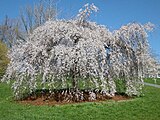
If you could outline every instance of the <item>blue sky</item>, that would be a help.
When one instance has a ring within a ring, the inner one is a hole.
[[[68,19],[74,17],[82,6],[87,3],[93,3],[100,9],[96,16],[90,20],[95,21],[99,24],[102,24],[107,26],[110,30],[114,30],[120,28],[121,26],[130,22],[138,22],[144,24],[148,22],[151,22],[156,25],[156,27],[154,31],[150,33],[149,34],[149,42],[152,49],[155,54],[159,55],[159,60],[160,58],[160,0],[56,0],[54,1],[58,1],[56,5],[58,10],[60,11],[59,16],[59,18],[64,18]],[[13,18],[17,17],[19,13],[19,9],[24,7],[27,3],[33,5],[40,0],[0,0],[0,21],[7,15],[12,18]]]

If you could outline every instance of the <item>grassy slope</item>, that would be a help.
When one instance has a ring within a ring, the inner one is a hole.
[[[23,105],[16,103],[12,101],[10,88],[8,85],[0,83],[0,120],[55,120],[72,120],[70,119],[79,120],[108,120],[106,119],[113,120],[159,120],[160,118],[160,89],[151,87],[145,87],[144,91],[145,95],[144,97],[137,98],[133,100],[129,101],[117,102],[110,101],[99,103],[83,103],[74,105],[54,106],[39,106]]]
[[[156,80],[156,84],[153,78],[147,78],[143,80],[148,83],[160,85],[160,78],[157,78]]]

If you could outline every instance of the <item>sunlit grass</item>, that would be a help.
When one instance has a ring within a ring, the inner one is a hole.
[[[115,120],[159,120],[160,118],[160,89],[152,87],[145,86],[144,91],[144,96],[142,97],[136,98],[132,100],[124,101],[119,102],[109,101],[98,103],[84,103],[74,104],[59,106],[58,105],[54,106],[36,106],[20,104],[12,100],[12,94],[10,88],[10,86],[3,83],[0,83],[0,120],[73,120],[108,120],[106,119]]]
[[[160,85],[160,78],[152,79],[154,78],[147,78],[143,80],[148,83]]]

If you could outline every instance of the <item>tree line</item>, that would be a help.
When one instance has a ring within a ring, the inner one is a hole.
[[[27,41],[27,36],[32,33],[34,29],[45,23],[45,22],[49,20],[53,20],[56,18],[57,12],[55,8],[55,5],[56,1],[54,0],[40,0],[38,3],[33,6],[29,5],[25,6],[25,8],[19,10],[19,15],[18,17],[13,19],[6,15],[6,16],[0,25],[0,40],[3,42],[10,48],[15,44],[17,44],[17,42],[21,42],[19,40]]]

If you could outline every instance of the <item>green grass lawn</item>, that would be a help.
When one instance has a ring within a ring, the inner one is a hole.
[[[109,101],[98,103],[83,103],[68,105],[58,106],[39,106],[25,105],[19,104],[13,101],[11,96],[12,96],[10,89],[10,86],[3,83],[0,83],[0,120],[73,120],[125,120],[160,120],[160,89],[152,87],[145,86],[144,91],[145,96],[133,99],[134,100],[123,101],[119,102]]]
[[[156,78],[156,82],[153,78],[145,78],[144,81],[148,83],[160,85],[160,78]]]

